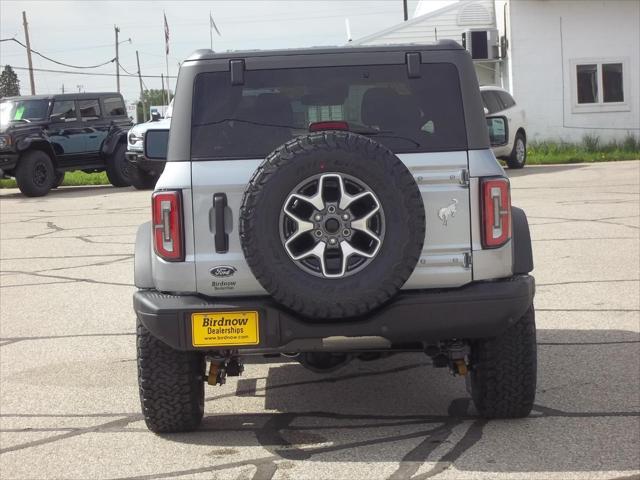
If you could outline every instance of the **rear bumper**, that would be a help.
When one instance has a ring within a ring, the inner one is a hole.
[[[533,302],[535,283],[533,276],[519,275],[506,280],[474,283],[461,288],[436,291],[415,291],[401,292],[390,302],[363,318],[334,322],[309,323],[265,297],[213,299],[199,296],[172,295],[150,290],[140,290],[134,294],[134,309],[139,319],[152,334],[173,348],[179,350],[210,350],[235,348],[257,352],[345,351],[361,349],[375,349],[380,350],[400,348],[404,345],[428,344],[452,338],[465,339],[492,337],[498,335],[520,318]],[[260,345],[248,347],[218,347],[196,348],[192,346],[191,314],[196,312],[235,311],[257,310],[259,314]]]

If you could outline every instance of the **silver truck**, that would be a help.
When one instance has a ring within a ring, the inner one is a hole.
[[[182,64],[170,130],[148,130],[144,140],[145,158],[167,161],[153,193],[151,221],[139,227],[135,250],[137,338],[140,397],[147,426],[156,433],[195,430],[204,415],[204,384],[216,385],[243,372],[242,358],[251,355],[287,355],[313,371],[327,372],[354,360],[411,352],[424,352],[436,367],[447,367],[454,376],[464,377],[478,413],[485,418],[527,417],[533,405],[536,385],[536,355],[533,264],[528,224],[524,211],[511,206],[509,180],[493,155],[474,67],[468,53],[453,41],[442,41],[433,45],[324,48],[297,50],[218,53],[200,49]]]

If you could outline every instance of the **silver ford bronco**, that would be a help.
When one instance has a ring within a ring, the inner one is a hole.
[[[142,407],[147,426],[156,433],[195,430],[204,415],[204,384],[219,384],[243,371],[242,356],[260,355],[293,357],[312,371],[327,372],[355,359],[369,360],[391,354],[420,351],[465,380],[479,415],[488,418],[525,417],[532,409],[536,385],[536,353],[533,264],[528,222],[523,211],[511,206],[509,181],[493,154],[475,72],[470,55],[452,40],[432,45],[420,45],[215,53],[209,50],[196,51],[181,67],[170,130],[153,130],[144,135],[145,158],[168,161],[152,196],[152,220],[138,228],[135,255],[138,375]]]

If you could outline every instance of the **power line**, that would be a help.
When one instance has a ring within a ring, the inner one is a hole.
[[[127,75],[132,76],[138,76],[138,74],[136,73],[132,73],[130,72],[120,64],[120,69],[122,69]]]
[[[53,59],[33,49],[28,48],[25,44],[18,40],[14,38],[9,38],[7,39],[0,39],[0,42],[14,41],[29,51],[29,50],[34,54],[38,55],[44,59],[56,64],[67,67],[81,69],[91,69],[100,67],[106,65],[115,61],[115,57],[107,61],[100,64],[89,66],[80,66],[69,64],[64,63]]]
[[[115,77],[116,75],[115,73],[111,74],[112,73],[86,72],[81,72],[65,70],[47,69],[37,68],[33,68],[33,71],[67,74],[79,75],[92,76],[102,76]],[[141,75],[145,78],[161,78],[161,75]],[[29,67],[22,67],[12,66],[13,69],[20,70],[29,70]],[[121,74],[121,76],[130,77],[137,77],[137,74]],[[177,78],[177,76],[172,76],[169,78]],[[167,75],[162,75],[165,77]]]

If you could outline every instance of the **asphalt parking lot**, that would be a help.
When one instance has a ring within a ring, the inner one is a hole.
[[[147,432],[140,413],[136,379],[134,321],[131,303],[134,235],[138,225],[149,218],[149,192],[103,187],[63,187],[40,199],[26,199],[16,190],[0,190],[0,476],[4,479],[173,478],[258,479],[545,478],[640,478],[640,161],[587,165],[529,167],[512,175],[513,203],[527,210],[532,229],[536,267],[539,376],[536,406],[531,416],[524,420],[487,422],[476,417],[462,379],[450,377],[446,370],[429,368],[427,356],[415,354],[370,362],[356,361],[334,374],[314,374],[291,362],[261,362],[247,366],[244,377],[232,378],[222,387],[207,387],[206,418],[197,433],[159,436]]]

